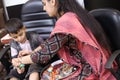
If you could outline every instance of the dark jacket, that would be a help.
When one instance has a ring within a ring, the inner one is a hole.
[[[27,32],[26,34],[27,40],[29,40],[32,51],[33,50],[39,46],[43,41],[43,40],[38,33],[34,32]],[[10,43],[10,45],[11,47],[16,49],[18,53],[20,53],[18,52],[22,50],[18,42],[14,40],[13,39]],[[18,55],[14,56],[14,57],[18,57],[16,56]]]

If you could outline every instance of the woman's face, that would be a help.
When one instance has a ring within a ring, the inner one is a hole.
[[[43,6],[43,10],[45,10],[51,18],[52,17],[53,17],[57,15],[57,5],[56,0],[42,0]]]
[[[10,34],[10,35],[13,39],[14,40],[18,42],[23,43],[26,41],[26,32],[25,28],[23,28],[19,30],[17,34]]]

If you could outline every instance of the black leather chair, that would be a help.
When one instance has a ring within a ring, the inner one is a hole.
[[[117,80],[120,80],[120,54],[119,56],[120,52],[120,12],[118,10],[112,9],[95,9],[89,12],[89,13],[95,17],[96,19],[101,25],[106,34],[107,35],[110,42],[110,43],[112,54],[109,59],[105,66],[105,68],[111,71],[114,76],[115,76]],[[116,61],[118,65],[118,69],[116,70],[112,69],[112,65],[115,60],[116,60]]]
[[[43,8],[42,1],[40,0],[31,0],[27,2],[23,5],[21,14],[21,18],[23,22],[23,23],[26,27],[28,32],[29,31],[35,31],[39,33],[44,39],[48,38],[48,37],[54,26],[55,20],[56,22],[55,18],[53,18],[49,17],[47,13],[44,11],[43,12]]]

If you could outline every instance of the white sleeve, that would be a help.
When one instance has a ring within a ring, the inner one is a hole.
[[[17,55],[18,54],[17,50],[11,47],[11,57],[13,57]]]

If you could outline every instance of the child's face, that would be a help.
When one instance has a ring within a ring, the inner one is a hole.
[[[56,16],[57,12],[57,1],[55,0],[42,0],[43,6],[43,10],[45,10],[48,14],[51,18],[52,17]]]
[[[26,41],[26,32],[25,28],[23,28],[19,30],[17,34],[10,34],[10,35],[14,40],[18,42],[23,43]]]

